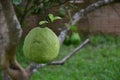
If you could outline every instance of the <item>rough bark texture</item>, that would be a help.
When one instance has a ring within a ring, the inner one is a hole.
[[[1,57],[1,56],[4,52],[4,48],[5,50],[4,46],[6,45],[8,37],[7,33],[8,33],[7,27],[5,21],[5,20],[2,10],[1,3],[0,6],[0,57]],[[1,58],[0,58],[0,59],[1,59]]]
[[[2,10],[1,3],[0,6],[0,63],[1,61],[2,54],[6,53],[5,52],[5,46],[7,45],[8,41],[8,32],[7,25],[6,25],[4,16]],[[10,80],[10,79],[7,74],[6,75],[3,71],[1,75],[2,75],[2,80]]]
[[[8,29],[8,33],[7,31],[8,34],[7,35],[8,37],[3,38],[3,42],[4,40],[7,41],[2,43],[6,43],[8,44],[3,44],[3,46],[2,47],[4,52],[2,53],[1,62],[3,71],[10,76],[12,80],[29,80],[29,76],[27,72],[20,66],[16,59],[16,52],[20,37],[21,37],[21,29],[18,19],[17,21],[17,17],[16,17],[12,3],[12,0],[1,0],[1,3],[3,12],[4,16],[3,14],[5,20],[3,21],[2,19],[0,20],[6,23],[4,23],[0,25],[3,26],[6,24],[7,28],[7,29],[3,28],[3,29],[7,30]],[[6,35],[2,34],[3,37]]]

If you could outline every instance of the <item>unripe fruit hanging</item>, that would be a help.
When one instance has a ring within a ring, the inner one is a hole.
[[[34,62],[39,63],[47,63],[55,59],[58,55],[60,46],[58,38],[53,31],[48,28],[44,28],[36,27],[37,28],[33,28],[28,34],[25,39],[23,47],[23,50],[25,57]]]

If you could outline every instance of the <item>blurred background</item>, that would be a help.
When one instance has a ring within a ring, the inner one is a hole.
[[[120,3],[116,3],[114,4],[110,4],[106,6],[104,6],[88,14],[78,22],[74,25],[71,27],[65,40],[62,46],[61,46],[58,58],[55,60],[59,60],[61,59],[68,54],[83,42],[86,38],[90,37],[90,43],[84,47],[84,48],[77,52],[77,54],[75,55],[63,65],[55,66],[47,66],[43,68],[40,69],[33,75],[31,80],[120,80]],[[72,18],[73,15],[80,10],[85,8],[91,4],[99,0],[13,0],[13,2],[17,16],[21,24],[23,31],[22,39],[21,40],[17,54],[18,61],[22,64],[23,67],[26,67],[30,62],[26,59],[24,57],[22,49],[23,44],[25,36],[26,36],[31,29],[38,26],[43,27],[39,25],[39,22],[44,20],[49,21],[48,14],[50,13],[54,15],[54,16],[58,16],[62,18],[62,19],[54,21],[44,25],[50,28],[58,35],[59,35],[62,30],[66,28],[65,24],[69,22]]]

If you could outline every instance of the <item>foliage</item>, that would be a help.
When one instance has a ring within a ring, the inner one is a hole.
[[[107,44],[112,44],[112,42],[115,42],[118,43],[119,42],[119,39],[116,39],[116,38],[119,38],[119,36],[115,38],[109,35],[103,35],[102,37],[101,35],[94,35],[94,36],[91,36],[91,43],[92,43],[92,45],[96,46],[96,45],[101,45],[101,44],[104,44],[107,43]],[[95,36],[95,37],[94,37]]]
[[[78,26],[77,25],[73,25],[69,28],[74,32],[78,32]]]
[[[103,44],[106,40],[104,37],[104,36],[97,35],[96,37],[92,36],[91,39],[91,41],[92,45],[96,45]]]
[[[50,14],[48,15],[51,22],[54,22],[55,20],[62,19],[62,18],[58,16],[54,16],[53,14]]]
[[[2,80],[2,78],[1,67],[0,68],[0,80]]]
[[[40,20],[39,25],[42,25],[48,23],[48,21],[41,21]]]
[[[19,5],[22,1],[23,0],[13,0],[13,2],[15,5]]]
[[[67,12],[66,7],[62,6],[62,8],[61,6],[58,12],[58,13],[60,17],[64,17],[65,16]]]
[[[39,13],[43,11],[43,12],[54,5],[60,2],[58,1],[60,0],[34,0],[33,3],[34,4],[33,7],[33,13]]]
[[[48,16],[50,20],[50,22],[46,20],[42,21],[39,22],[39,25],[42,25],[48,23],[56,21],[54,20],[62,19],[62,18],[58,16],[54,16],[53,14],[48,14]]]
[[[13,0],[13,3],[16,5],[14,5],[16,13],[20,22],[23,27],[25,23],[24,22],[24,21],[26,17],[31,15],[32,14],[38,14],[42,13],[45,15],[43,16],[46,20],[46,16],[49,14],[47,13],[49,8],[53,7],[55,5],[59,5],[61,1],[57,0]]]

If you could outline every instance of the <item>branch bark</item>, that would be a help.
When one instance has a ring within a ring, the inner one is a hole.
[[[90,5],[84,9],[82,9],[74,14],[71,21],[67,24],[70,25],[74,25],[75,24],[84,17],[88,15],[86,14],[90,14],[89,13],[94,11],[99,8],[114,2],[118,2],[120,0],[101,0],[97,1],[97,2]],[[68,32],[70,28],[66,28],[62,31],[61,32],[59,36],[60,44],[62,44],[65,39],[67,35],[67,31]]]
[[[51,65],[61,65],[65,63],[67,61],[74,55],[87,44],[87,43],[91,40],[87,39],[85,41],[72,51],[65,57],[61,60],[59,61],[54,61],[50,63],[47,64]]]
[[[37,69],[38,69],[45,66],[50,65],[62,65],[66,62],[72,57],[74,56],[72,55],[74,55],[87,44],[89,44],[87,43],[91,40],[87,39],[85,41],[73,50],[66,56],[62,59],[59,61],[53,61],[49,63],[45,64],[41,64],[31,63],[29,67],[28,68],[29,72],[31,72],[31,74],[37,71]]]

